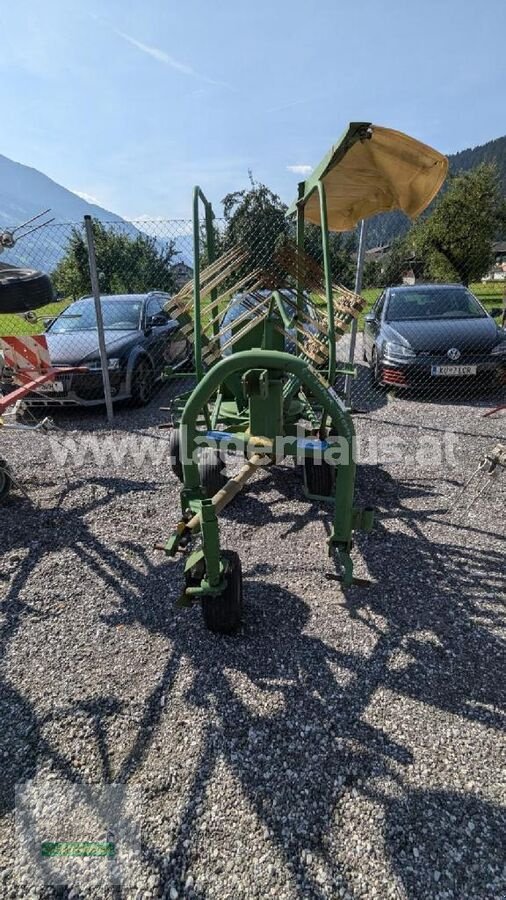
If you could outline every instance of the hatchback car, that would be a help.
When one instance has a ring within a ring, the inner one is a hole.
[[[371,311],[365,317],[363,341],[364,359],[371,364],[374,379],[378,384],[402,387],[419,386],[459,378],[475,380],[479,377],[506,383],[506,332],[497,325],[493,317],[501,310],[491,310],[491,316],[467,287],[456,284],[420,284],[411,286],[388,287],[379,297]]]
[[[188,363],[191,358],[190,345],[180,330],[178,322],[170,318],[164,307],[170,295],[160,292],[151,292],[144,294],[103,295],[101,302],[111,392],[114,400],[129,399],[136,406],[146,405],[151,398],[157,381],[167,366],[177,369]],[[53,367],[84,366],[88,372],[67,374],[44,385],[25,400],[28,406],[53,405],[93,405],[105,402],[94,299],[90,297],[84,297],[69,306],[46,327],[46,336],[50,359]]]

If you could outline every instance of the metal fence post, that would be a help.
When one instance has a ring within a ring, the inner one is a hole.
[[[358,249],[354,291],[355,289],[355,293],[360,294],[362,287],[362,281],[365,253],[366,225],[366,220],[362,219],[360,225],[359,245]],[[354,361],[358,323],[356,318],[353,318],[350,333],[350,338],[349,355],[348,360],[351,365]],[[345,402],[347,407],[351,406],[352,375],[345,375]]]
[[[92,291],[95,304],[98,338],[101,366],[108,423],[112,425],[113,419],[113,406],[110,386],[108,362],[104,330],[98,274],[97,267],[92,223],[92,219],[90,215],[85,215],[84,219],[88,251],[88,258]]]

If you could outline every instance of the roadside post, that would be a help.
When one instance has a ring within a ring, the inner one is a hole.
[[[109,371],[102,313],[100,291],[93,234],[92,219],[90,215],[85,215],[84,220],[88,251],[88,256],[91,284],[95,307],[100,358],[108,423],[112,425],[114,417],[109,375]]]
[[[365,256],[366,224],[366,220],[362,219],[360,223],[359,245],[358,250],[354,290],[356,294],[361,294],[364,262]],[[354,361],[358,323],[355,317],[351,325],[348,363],[353,364]],[[345,377],[345,386],[344,390],[345,398],[345,404],[349,409],[351,406],[351,396],[353,375],[347,374]]]

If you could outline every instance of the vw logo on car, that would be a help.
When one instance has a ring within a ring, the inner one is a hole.
[[[458,349],[458,348],[453,347],[448,349],[447,353],[447,357],[452,361],[456,361],[461,357],[461,353]]]

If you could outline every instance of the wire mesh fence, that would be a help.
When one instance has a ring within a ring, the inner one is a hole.
[[[470,403],[491,407],[503,405],[506,391],[506,346],[500,329],[504,289],[502,283],[446,286],[416,283],[408,266],[399,284],[388,286],[387,250],[367,251],[361,303],[351,311],[348,291],[355,285],[359,231],[330,237],[328,263],[332,274],[338,393],[344,395],[347,364],[354,363],[349,400],[354,410],[368,411],[411,399],[429,404]],[[92,223],[110,385],[113,404],[145,405],[155,398],[162,374],[169,369],[173,376],[192,369],[194,238],[190,220],[146,220]],[[259,310],[266,311],[272,290],[281,290],[292,325],[285,330],[285,346],[292,352],[304,352],[323,373],[329,356],[327,305],[320,229],[306,224],[303,255],[294,251],[294,225],[269,217],[232,228],[226,220],[214,219],[214,263],[212,267],[203,229],[199,239],[199,262],[203,273],[203,333],[209,365],[230,349],[231,323],[241,324],[244,336],[254,327]],[[14,265],[49,273],[54,294],[49,303],[30,308],[30,284],[26,288],[26,309],[0,314],[0,335],[4,356],[30,371],[50,364],[57,371],[54,377],[37,386],[24,400],[25,407],[90,406],[104,407],[104,385],[84,223],[52,223],[21,239],[0,257],[3,266]],[[5,359],[1,387],[5,394],[19,383]],[[350,328],[355,319],[357,336],[353,355],[350,351]],[[297,309],[297,286],[303,291],[303,304]]]

